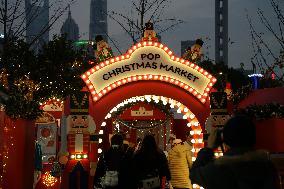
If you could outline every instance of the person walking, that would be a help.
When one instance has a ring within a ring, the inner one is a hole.
[[[105,152],[100,156],[97,166],[94,178],[94,188],[115,189],[133,189],[132,183],[127,180],[131,178],[131,167],[127,165],[131,163],[132,159],[132,155],[128,149],[124,149],[123,140],[123,136],[120,134],[114,134],[111,139],[111,147]]]
[[[191,152],[189,148],[185,145],[183,144],[181,139],[175,139],[173,142],[173,147],[169,152],[168,157],[168,161],[171,175],[171,179],[170,183],[173,188],[174,189],[192,189],[192,185],[190,180],[189,177],[190,174],[189,169],[190,169],[192,165],[192,161]]]
[[[281,184],[277,181],[278,177],[277,172],[266,151],[254,150],[253,147],[256,141],[256,129],[254,124],[251,119],[244,115],[235,115],[227,121],[223,128],[222,137],[218,137],[217,130],[213,130],[208,139],[208,146],[200,150],[197,156],[197,158],[192,167],[190,177],[193,183],[195,183],[207,189],[279,189]],[[225,147],[225,151],[224,156],[214,160],[213,148],[216,148],[219,143],[223,143]]]
[[[141,146],[141,147],[136,153],[134,156],[133,164],[134,168],[135,182],[135,189],[137,188],[150,189],[161,189],[163,186],[165,182],[164,178],[165,178],[170,181],[170,173],[166,157],[162,150],[159,149],[156,144],[155,139],[152,135],[146,135],[143,140]]]

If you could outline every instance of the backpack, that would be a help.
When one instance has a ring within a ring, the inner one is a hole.
[[[104,187],[113,187],[118,185],[118,175],[119,175],[118,171],[109,171],[107,170],[105,174],[101,179],[101,185]]]
[[[147,174],[145,178],[141,180],[140,181],[143,188],[144,189],[151,189],[160,188],[160,180],[158,172],[158,170],[155,170],[154,172]]]

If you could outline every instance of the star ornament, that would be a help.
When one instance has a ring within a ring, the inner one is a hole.
[[[126,54],[109,59],[95,66],[83,74],[81,77],[85,82],[92,95],[94,101],[96,101],[112,90],[128,83],[137,82],[144,80],[155,80],[158,82],[166,82],[179,87],[194,95],[200,102],[205,103],[209,93],[216,80],[212,75],[202,68],[191,62],[174,55],[172,51],[165,45],[157,42],[153,42],[140,42],[130,48]]]

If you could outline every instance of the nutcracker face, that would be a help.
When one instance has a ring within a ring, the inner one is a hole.
[[[217,127],[224,126],[227,121],[230,117],[229,115],[212,115],[212,125],[213,127]]]
[[[88,123],[89,125],[88,115],[72,115],[71,118],[70,131],[73,132],[80,132],[84,133],[88,132]]]

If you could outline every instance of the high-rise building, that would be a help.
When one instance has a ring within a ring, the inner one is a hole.
[[[181,41],[181,56],[186,52],[187,48],[189,48],[195,44],[195,41],[191,40],[187,40],[185,41]]]
[[[90,17],[89,34],[89,38],[90,40],[94,40],[97,34],[98,35],[102,35],[105,40],[107,40],[108,31],[107,22],[107,0],[91,0],[90,13]]]
[[[68,16],[64,23],[63,24],[61,28],[61,35],[66,35],[66,39],[73,41],[78,41],[79,39],[79,28],[75,21],[74,20],[71,15],[71,11],[69,6]]]
[[[218,63],[223,63],[226,65],[228,65],[228,0],[215,0],[215,62]]]
[[[33,48],[37,51],[41,48],[43,44],[48,42],[49,40],[49,28],[48,30],[49,22],[49,0],[25,0],[25,4],[26,24],[26,39],[29,44],[35,40],[35,43],[33,43]]]

